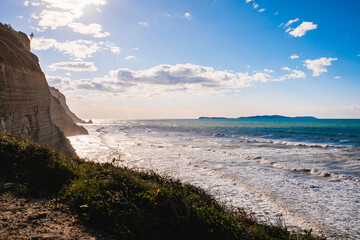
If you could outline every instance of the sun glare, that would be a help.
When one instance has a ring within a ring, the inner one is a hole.
[[[49,6],[47,7],[53,8],[57,8],[65,10],[70,10],[76,14],[78,15],[78,14],[82,15],[82,11],[86,6],[93,5],[98,7],[99,6],[106,5],[108,1],[104,0],[43,0],[41,1]]]

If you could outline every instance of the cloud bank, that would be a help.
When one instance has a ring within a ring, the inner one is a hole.
[[[266,69],[266,71],[253,74],[229,71],[220,71],[212,68],[188,63],[190,64],[180,64],[172,65],[164,64],[143,70],[133,70],[126,68],[121,68],[110,71],[108,75],[97,78],[76,80],[70,83],[66,79],[52,78],[52,83],[57,84],[56,87],[66,90],[90,90],[114,93],[123,93],[124,96],[135,96],[148,97],[156,95],[166,95],[180,93],[195,93],[201,95],[210,95],[219,94],[251,86],[257,82],[266,82],[283,81],[289,79],[302,78],[306,77],[304,72],[298,70],[294,70],[290,73],[276,78],[269,74],[274,71]],[[76,63],[68,63],[59,63],[54,67],[64,69],[74,68],[89,69],[84,65],[73,65]]]

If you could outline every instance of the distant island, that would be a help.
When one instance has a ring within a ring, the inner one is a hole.
[[[249,119],[268,120],[274,120],[291,119],[310,120],[315,120],[318,118],[311,116],[304,116],[290,117],[278,115],[256,115],[258,116],[241,117],[235,118],[217,117],[199,117],[200,120],[209,119],[240,119],[245,120]]]

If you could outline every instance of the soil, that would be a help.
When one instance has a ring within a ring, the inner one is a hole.
[[[109,238],[105,237],[98,233],[87,228],[76,220],[75,216],[71,214],[67,206],[58,203],[54,200],[27,198],[15,196],[11,191],[8,191],[0,193],[0,239],[3,240],[17,239],[26,240],[44,239],[48,240],[69,239],[83,239],[92,240],[99,239],[104,240]]]

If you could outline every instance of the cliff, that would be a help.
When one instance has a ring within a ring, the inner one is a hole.
[[[64,95],[57,89],[53,87],[49,88],[51,95],[51,118],[55,125],[57,125],[66,136],[81,135],[87,135],[88,131],[82,126],[79,126],[74,122],[83,123],[84,121],[77,117],[69,108],[66,103],[66,99]]]
[[[75,115],[69,108],[66,103],[66,99],[64,95],[57,89],[53,87],[50,87],[49,89],[52,96],[56,98],[58,100],[62,107],[65,111],[68,116],[74,121],[72,122],[79,123],[88,123],[86,122]]]
[[[59,150],[69,156],[76,156],[75,152],[70,143],[58,126],[52,120],[51,113],[54,112],[51,108],[54,101],[45,78],[44,74],[40,68],[38,58],[30,52],[30,41],[25,33],[17,32],[10,27],[0,23],[0,124],[0,131],[6,131],[16,135],[20,135],[28,137],[40,143],[45,143]],[[54,118],[58,119],[59,115]]]

